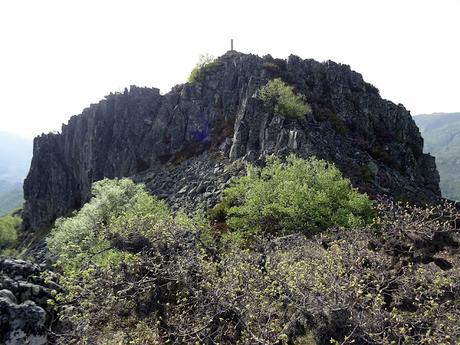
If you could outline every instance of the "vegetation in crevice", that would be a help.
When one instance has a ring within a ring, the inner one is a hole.
[[[307,102],[305,96],[301,95],[296,95],[293,90],[293,87],[286,84],[279,78],[271,80],[259,90],[259,97],[268,112],[289,118],[304,118],[306,115],[311,113],[311,107]]]
[[[207,73],[214,71],[220,66],[220,62],[215,58],[211,55],[205,54],[206,55],[201,55],[198,62],[191,72],[187,80],[188,83],[194,83],[192,82],[202,81]]]

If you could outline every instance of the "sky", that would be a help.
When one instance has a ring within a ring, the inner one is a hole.
[[[396,103],[403,103],[412,114],[439,112],[460,112],[459,82],[460,78],[460,0],[339,0],[295,1],[247,0],[243,1],[195,0],[156,1],[152,0],[28,0],[0,0],[0,130],[30,137],[57,130],[73,115],[80,114],[82,110],[111,92],[122,90],[130,85],[157,87],[165,94],[174,85],[184,82],[201,54],[222,55],[230,48],[230,39],[234,38],[234,49],[243,52],[285,58],[292,54],[321,61],[332,60],[349,65],[380,90],[382,96]]]

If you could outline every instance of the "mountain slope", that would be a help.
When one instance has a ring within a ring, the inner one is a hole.
[[[132,87],[121,94],[113,94],[84,110],[81,115],[72,117],[60,134],[43,135],[35,139],[32,165],[24,187],[26,204],[23,223],[26,228],[37,229],[48,225],[58,217],[68,214],[89,200],[91,182],[106,178],[133,176],[137,181],[145,183],[151,192],[166,199],[173,208],[210,207],[217,201],[221,190],[231,177],[241,171],[244,162],[263,163],[265,155],[274,153],[282,157],[292,152],[304,157],[315,155],[335,163],[356,187],[372,195],[385,193],[399,199],[423,202],[435,201],[440,197],[439,178],[433,158],[423,153],[423,140],[411,116],[404,107],[382,99],[375,87],[365,82],[360,74],[353,71],[347,66],[328,61],[323,63],[292,56],[284,60],[232,52],[228,52],[200,72],[195,82],[176,86],[166,95],[160,95],[158,89]],[[298,93],[305,95],[313,111],[303,119],[285,118],[267,110],[258,97],[258,90],[272,78],[281,78]]]
[[[23,202],[23,196],[22,183],[18,182],[17,183],[13,183],[6,181],[0,181],[0,217],[5,215],[22,206]]]
[[[429,152],[435,156],[437,165],[440,175],[440,186],[444,197],[454,200],[460,201],[460,113],[437,113],[428,115],[418,115],[413,118],[419,127],[422,134],[425,140],[425,152]]]
[[[8,213],[22,206],[23,200],[23,191],[22,189],[23,181],[26,176],[29,169],[32,156],[32,140],[4,132],[0,132],[0,216]]]

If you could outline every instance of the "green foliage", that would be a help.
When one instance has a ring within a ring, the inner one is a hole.
[[[263,86],[260,90],[259,96],[267,110],[268,111],[284,117],[301,118],[307,114],[311,113],[311,109],[304,96],[302,95],[296,95],[293,91],[293,87],[286,84],[279,78],[270,80],[265,86]]]
[[[229,205],[228,200],[229,199],[227,199],[214,206],[213,208],[208,210],[207,215],[207,216],[211,222],[216,223],[224,223],[226,220],[227,215],[229,208],[233,205]]]
[[[260,232],[280,235],[301,232],[305,234],[313,234],[332,226],[353,227],[371,223],[373,218],[373,204],[365,194],[361,194],[352,187],[348,179],[343,178],[339,170],[332,164],[313,158],[306,160],[291,155],[284,166],[275,156],[269,157],[267,166],[261,169],[249,166],[247,175],[236,180],[231,187],[224,191],[223,205],[227,210],[227,224],[236,231],[244,233],[249,236]]]
[[[147,195],[143,187],[128,180],[103,181],[96,184],[90,209],[83,208],[71,218],[60,221],[52,236],[52,251],[58,255],[63,274],[59,282],[67,292],[56,294],[58,305],[65,304],[61,316],[70,316],[74,330],[56,335],[60,343],[77,344],[257,344],[303,345],[326,344],[455,344],[460,340],[458,301],[460,297],[457,287],[460,276],[460,261],[457,254],[458,230],[454,227],[459,215],[453,204],[435,209],[406,208],[388,202],[378,206],[377,229],[361,226],[371,219],[356,215],[355,210],[372,211],[369,199],[355,192],[334,167],[318,159],[304,160],[291,156],[285,166],[272,157],[265,169],[250,168],[250,174],[240,179],[226,193],[222,209],[228,220],[241,215],[232,213],[249,199],[264,205],[259,211],[270,210],[287,218],[298,217],[300,213],[286,213],[285,207],[294,210],[310,200],[316,202],[312,216],[322,213],[325,207],[334,208],[338,221],[357,227],[346,231],[335,229],[310,238],[299,233],[279,237],[255,236],[255,249],[233,247],[222,249],[214,239],[207,237],[209,226],[201,213],[191,218],[182,213],[173,217],[163,203]],[[149,241],[145,250],[133,251],[133,247],[118,245],[132,242],[137,235]],[[453,268],[441,270],[435,262],[444,257]],[[69,249],[78,260],[79,266],[72,265],[66,254]],[[112,255],[108,257],[98,248],[110,248]],[[296,219],[284,219],[287,230]],[[350,207],[343,213],[338,205]],[[443,247],[439,245],[439,239],[445,239]],[[313,221],[307,217],[302,223]],[[272,194],[268,187],[277,191]]]
[[[111,343],[120,337],[125,338],[116,331],[124,326],[132,336],[138,335],[142,339],[156,339],[156,335],[151,333],[145,324],[140,330],[141,321],[137,320],[135,325],[130,324],[129,318],[118,322],[113,317],[113,309],[121,307],[132,308],[132,301],[125,300],[120,302],[120,287],[110,295],[106,289],[107,285],[117,281],[123,286],[128,283],[125,273],[135,276],[143,269],[145,252],[155,249],[156,243],[160,243],[161,250],[167,251],[169,244],[180,229],[185,228],[193,234],[209,228],[207,219],[199,213],[192,218],[180,213],[174,217],[164,203],[147,193],[144,186],[127,179],[111,180],[106,179],[93,184],[93,198],[71,217],[58,219],[48,239],[49,251],[57,256],[56,267],[62,274],[59,283],[65,288],[65,293],[56,293],[55,300],[49,303],[57,308],[62,305],[71,304],[76,308],[69,315],[66,309],[61,310],[61,317],[68,317],[77,325],[83,324],[89,328],[88,322],[101,316],[99,311],[104,315],[105,333],[98,343]],[[100,308],[100,299],[104,299],[105,308]],[[161,261],[156,261],[153,265],[157,265]],[[173,270],[179,272],[177,268]]]
[[[58,219],[48,239],[48,246],[51,252],[58,256],[58,266],[69,274],[80,274],[85,269],[92,265],[105,266],[122,261],[131,257],[130,253],[123,253],[113,248],[111,241],[116,235],[121,236],[134,232],[139,232],[145,235],[154,228],[157,222],[170,217],[169,211],[163,202],[156,199],[147,193],[143,185],[136,184],[129,179],[111,180],[105,179],[94,184],[92,189],[93,197],[83,208],[72,217]],[[142,228],[137,226],[142,223]]]
[[[21,218],[12,215],[8,215],[0,218],[0,254],[2,251],[6,252],[10,249],[16,244],[17,238],[17,230],[21,223]]]
[[[201,55],[199,61],[195,67],[194,67],[186,81],[190,83],[203,80],[206,73],[212,71],[216,70],[216,68],[220,66],[220,64],[217,60],[217,59],[210,55],[206,54],[207,55]]]

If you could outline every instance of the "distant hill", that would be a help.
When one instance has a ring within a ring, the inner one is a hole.
[[[22,182],[12,183],[5,181],[0,181],[0,217],[11,212],[16,209],[22,207],[23,201],[23,197]]]
[[[436,113],[413,116],[420,130],[425,141],[424,150],[435,156],[437,165],[441,179],[440,185],[443,195],[447,198],[460,201],[460,113]]]
[[[23,182],[28,172],[32,155],[32,140],[8,133],[4,132],[0,132],[0,216],[8,213],[22,206],[23,200],[23,193],[22,188]]]

